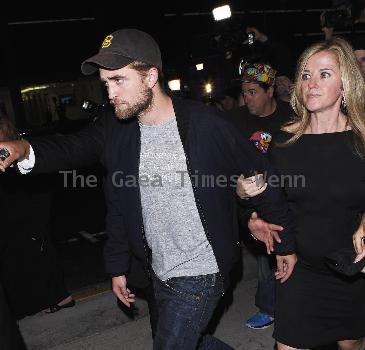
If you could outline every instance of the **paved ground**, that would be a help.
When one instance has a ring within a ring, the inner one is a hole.
[[[107,283],[101,283],[84,289],[85,292],[76,294],[77,302],[75,308],[65,309],[53,314],[46,314],[42,313],[20,320],[20,328],[29,350],[41,350],[45,349],[60,350],[104,350],[123,349],[127,350],[152,349],[152,344],[147,305],[145,301],[137,298],[136,305],[139,313],[133,319],[127,316],[118,306],[114,297],[111,292]],[[215,335],[236,349],[250,350],[273,349],[272,327],[259,331],[250,330],[244,326],[244,320],[256,311],[254,304],[254,295],[256,287],[256,264],[254,258],[246,254],[244,261],[245,268],[243,277],[234,290],[233,302],[220,320],[215,332]]]
[[[103,281],[84,288],[78,291],[74,296],[77,302],[75,307],[62,310],[54,314],[41,313],[21,320],[19,326],[29,350],[134,350],[145,350],[152,349],[152,342],[149,321],[147,303],[141,299],[137,299],[135,303],[139,313],[131,317],[118,307],[116,300],[109,288],[109,282]],[[272,327],[262,330],[251,330],[244,326],[244,321],[257,311],[254,305],[254,297],[257,282],[256,277],[257,266],[255,258],[244,249],[243,276],[234,289],[232,303],[221,317],[217,319],[218,325],[214,334],[237,350],[272,350],[274,343],[272,336]]]

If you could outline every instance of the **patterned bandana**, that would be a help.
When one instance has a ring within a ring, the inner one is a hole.
[[[241,77],[240,81],[247,82],[261,82],[266,84],[270,86],[274,84],[275,80],[276,71],[270,66],[266,64],[256,63],[248,63],[242,60],[239,66],[239,74]]]

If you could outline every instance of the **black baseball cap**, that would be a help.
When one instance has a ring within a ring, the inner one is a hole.
[[[113,70],[122,68],[134,61],[140,61],[154,66],[162,70],[162,64],[161,53],[158,45],[154,39],[148,34],[142,31],[135,29],[121,29],[123,30],[118,30],[106,36],[98,53],[84,61],[81,66],[81,70],[83,74],[88,75],[95,73],[100,67]]]

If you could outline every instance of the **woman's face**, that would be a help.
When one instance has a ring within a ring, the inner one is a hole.
[[[334,53],[327,51],[322,51],[311,56],[308,60],[301,78],[302,80],[301,86],[303,99],[305,107],[312,113],[340,110],[342,95],[342,84],[339,64]]]

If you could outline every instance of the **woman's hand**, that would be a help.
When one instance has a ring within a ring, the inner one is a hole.
[[[275,276],[276,280],[279,280],[281,284],[282,283],[286,282],[290,277],[293,271],[297,261],[297,257],[296,254],[290,254],[292,255],[282,256],[277,255],[276,257],[277,263],[277,271],[275,272]]]
[[[364,225],[365,227],[365,217],[364,215],[362,221],[360,224],[358,228],[353,235],[353,242],[354,248],[357,254],[356,258],[354,262],[357,262],[365,258],[365,230]],[[365,273],[365,267],[361,272]]]
[[[242,199],[248,199],[252,197],[256,196],[264,191],[267,187],[267,183],[264,182],[264,179],[263,174],[257,174],[257,175],[250,177],[246,178],[242,175],[238,178],[236,192],[238,196]]]
[[[355,250],[357,254],[356,258],[354,262],[357,262],[365,258],[365,215],[363,215],[360,225],[353,235],[352,236],[352,241],[354,245]],[[365,267],[361,272],[365,273]]]

